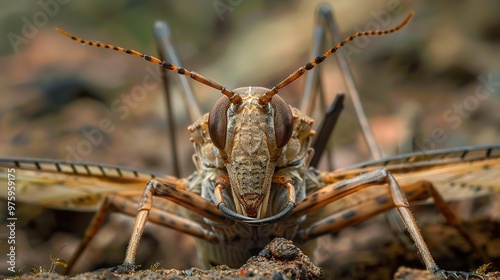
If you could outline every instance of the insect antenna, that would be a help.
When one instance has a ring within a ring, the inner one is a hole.
[[[339,43],[334,47],[325,52],[324,54],[317,57],[303,66],[298,69],[290,75],[284,80],[274,87],[264,95],[260,97],[259,102],[262,105],[266,104],[270,102],[273,96],[277,94],[279,90],[295,80],[301,76],[307,71],[313,69],[317,65],[324,61],[327,57],[334,53],[347,43],[354,40],[356,38],[363,36],[371,36],[384,35],[392,33],[397,31],[403,27],[407,24],[414,14],[412,11],[405,19],[404,21],[397,26],[391,29],[386,30],[382,30],[366,31],[358,32],[348,37]]]
[[[174,71],[181,75],[186,75],[195,80],[201,83],[218,90],[223,94],[228,97],[233,104],[238,104],[242,102],[242,100],[240,96],[234,94],[234,92],[219,84],[211,80],[206,78],[199,74],[188,70],[184,68],[160,59],[150,55],[144,54],[140,52],[133,50],[111,45],[98,42],[88,41],[74,36],[58,28],[54,29],[61,34],[69,38],[85,45],[93,46],[101,48],[111,49],[120,52],[137,56],[142,58],[147,61],[159,64],[162,67],[169,70]]]

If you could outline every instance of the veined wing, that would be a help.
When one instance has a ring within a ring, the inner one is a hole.
[[[32,203],[52,208],[70,209],[76,211],[95,211],[104,196],[112,193],[133,198],[139,197],[148,180],[157,177],[162,177],[182,187],[186,184],[185,180],[162,176],[151,172],[110,165],[87,163],[73,163],[62,161],[39,159],[3,158],[0,162],[0,180],[7,181],[8,169],[15,168],[16,196],[17,201]],[[446,200],[450,201],[470,198],[500,192],[500,144],[495,145],[447,149],[421,153],[415,153],[391,157],[381,160],[367,162],[331,172],[323,172],[320,176],[325,183],[330,184],[379,168],[383,167],[392,172],[400,183],[409,183],[421,180],[427,180],[433,183]],[[372,196],[380,193],[379,188],[371,188],[354,195],[353,200],[362,200],[367,196]],[[7,198],[7,187],[0,188],[0,197]],[[370,195],[370,189],[374,190],[374,194]]]
[[[380,168],[384,167],[393,174],[400,184],[415,182],[421,180],[429,180],[447,201],[451,201],[472,198],[500,192],[500,143],[495,145],[456,148],[413,153],[391,157],[380,160],[366,162],[332,172],[323,172],[320,177],[329,184]]]
[[[165,177],[155,173],[118,166],[90,163],[75,163],[62,161],[42,159],[10,158],[0,158],[0,181],[8,181],[8,173],[15,175],[15,197],[16,201],[38,204],[46,207],[72,210],[77,211],[95,211],[104,197],[109,194],[116,194],[137,199],[141,194],[148,180],[157,176],[184,186],[185,180],[169,177]],[[0,198],[7,198],[7,187],[1,187],[0,192]],[[8,185],[2,182],[2,186]]]

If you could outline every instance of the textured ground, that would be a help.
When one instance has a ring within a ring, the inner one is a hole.
[[[232,269],[226,266],[220,266],[207,270],[202,270],[197,268],[193,268],[182,270],[154,268],[156,269],[140,270],[130,275],[118,275],[106,270],[101,270],[94,272],[87,272],[71,277],[72,280],[95,279],[106,279],[110,280],[119,279],[225,279],[271,279],[275,280],[280,279],[320,279],[322,275],[322,270],[311,262],[308,256],[304,255],[292,242],[283,238],[275,238],[272,242],[265,247],[258,255],[250,258],[243,266],[238,269]],[[394,275],[394,280],[431,280],[440,278],[424,270],[413,269],[405,267],[400,267]],[[42,272],[42,273],[27,275],[22,275],[18,279],[32,280],[39,279],[68,279],[68,277],[51,272]],[[500,272],[492,272],[487,274],[481,273],[485,280],[500,279]],[[372,272],[368,272],[366,279],[377,279],[382,277]]]
[[[310,261],[309,257],[303,254],[292,242],[282,238],[276,238],[256,256],[250,258],[243,266],[238,269],[231,269],[226,266],[219,266],[208,270],[204,270],[193,268],[184,270],[166,269],[145,270],[137,272],[129,276],[119,276],[107,271],[87,272],[70,278],[74,280],[87,279],[195,279],[300,279],[320,279],[322,271]],[[20,277],[19,279],[63,279],[66,278],[54,273],[42,273],[38,275],[28,275]]]

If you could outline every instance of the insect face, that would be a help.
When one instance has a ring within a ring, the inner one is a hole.
[[[227,170],[236,212],[249,217],[266,217],[266,206],[269,197],[272,178],[277,162],[281,155],[283,148],[288,142],[292,135],[293,119],[290,107],[281,97],[276,96],[267,104],[260,104],[259,100],[269,89],[258,87],[245,87],[234,90],[235,94],[241,97],[241,102],[234,105],[227,97],[223,96],[216,102],[209,114],[208,125],[210,137],[213,143],[217,148]]]

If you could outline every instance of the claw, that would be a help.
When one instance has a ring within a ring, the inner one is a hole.
[[[437,275],[441,278],[446,279],[450,279],[451,276],[453,280],[454,279],[463,279],[468,280],[474,278],[484,280],[483,276],[480,275],[474,272],[456,271],[447,271],[442,269],[438,269],[435,273]]]

